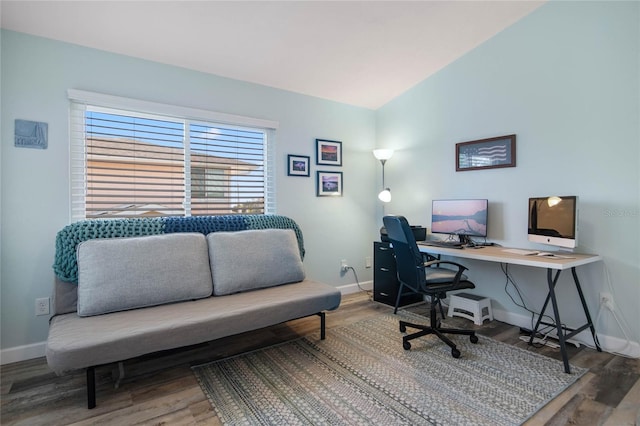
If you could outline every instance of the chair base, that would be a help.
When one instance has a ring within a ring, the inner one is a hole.
[[[403,348],[408,351],[411,347],[410,340],[431,334],[434,334],[451,348],[451,353],[453,358],[459,358],[461,353],[453,342],[445,334],[449,334],[466,335],[470,336],[471,343],[475,344],[479,341],[474,330],[452,329],[440,327],[439,321],[431,321],[437,325],[435,327],[412,323],[400,320],[399,324],[399,328],[402,333],[406,332],[407,327],[413,328],[419,330],[418,332],[403,336]],[[435,309],[433,313],[432,317],[435,317]]]

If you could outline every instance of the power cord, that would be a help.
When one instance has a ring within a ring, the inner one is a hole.
[[[505,292],[516,306],[523,308],[531,314],[531,325],[530,329],[532,334],[534,331],[534,321],[536,315],[540,316],[541,315],[528,307],[527,307],[523,297],[515,281],[509,272],[509,265],[507,264],[501,263],[501,269],[506,278],[505,287]],[[548,319],[552,325],[545,325],[542,330],[537,330],[543,337],[538,341],[541,343],[531,343],[536,348],[540,348],[546,346],[546,341],[550,332],[558,329],[554,319],[543,313],[542,318]],[[510,283],[515,290],[521,302],[517,302],[508,290]]]
[[[632,356],[618,352],[618,351],[626,349],[633,344],[628,332],[631,328],[621,312],[615,308],[615,290],[612,284],[607,263],[603,260],[602,262],[605,279],[605,284],[608,289],[608,292],[612,295],[613,303],[613,307],[609,307],[598,301],[598,313],[594,322],[594,328],[598,324],[603,311],[603,306],[611,313],[626,340],[625,345],[620,348],[612,349],[607,349],[607,352],[615,355],[630,358],[634,358]],[[591,247],[581,245],[581,249],[587,252],[597,252],[597,250]],[[597,334],[595,332],[594,343],[601,347]],[[585,345],[591,348],[595,350],[595,346]]]
[[[346,271],[351,270],[353,273],[356,280],[357,287],[358,287],[360,291],[364,292],[369,296],[369,300],[372,301],[373,299],[373,292],[368,290],[364,289],[359,282],[359,280],[355,268],[351,266],[345,266],[344,265],[343,270],[346,274]]]
[[[626,344],[620,348],[613,349],[609,349],[606,351],[615,355],[629,358],[633,357],[619,352],[626,349],[631,345],[631,340],[627,332],[629,328],[628,324],[622,315],[619,316],[616,310],[614,310],[614,306],[610,306],[602,303],[599,306],[597,315],[594,324],[594,328],[598,323],[605,307],[612,315],[618,326],[622,332],[626,340]],[[611,294],[613,295],[613,287],[610,278],[609,271],[605,263],[603,262],[604,271],[607,285]],[[596,332],[594,339],[595,343],[602,348]]]

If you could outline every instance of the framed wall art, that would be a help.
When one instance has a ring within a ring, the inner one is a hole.
[[[287,172],[288,176],[299,176],[310,177],[310,172],[309,168],[310,166],[310,156],[294,155],[289,154],[287,163],[288,167]]]
[[[473,141],[458,143],[456,145],[456,171],[461,171],[485,169],[511,167],[515,167],[516,163],[516,134],[490,138]]]
[[[342,166],[342,142],[338,141],[325,140],[321,139],[316,139],[316,165]]]
[[[26,148],[47,149],[48,145],[48,124],[44,122],[39,122],[27,120],[15,119],[15,147]]]
[[[317,171],[317,187],[316,196],[342,196],[343,192],[343,182],[342,178],[343,176],[342,172]]]

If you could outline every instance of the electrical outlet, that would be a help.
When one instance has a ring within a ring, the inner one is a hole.
[[[49,298],[39,298],[35,300],[35,314],[36,316],[47,315],[50,313],[50,309]]]
[[[612,311],[614,310],[614,306],[612,294],[607,292],[600,292],[600,305],[604,306],[610,310]]]
[[[368,256],[365,259],[365,268],[370,268],[372,267],[371,258],[372,257]]]
[[[346,259],[342,259],[341,262],[341,271],[347,271],[349,267]]]

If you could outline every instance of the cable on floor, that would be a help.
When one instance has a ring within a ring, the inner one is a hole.
[[[369,297],[370,301],[374,300],[373,299],[373,291],[370,291],[363,288],[359,282],[359,280],[355,268],[351,266],[347,266],[346,265],[345,270],[351,270],[353,273],[356,280],[357,287],[358,287],[360,291],[365,292]]]
[[[531,325],[530,329],[533,334],[535,319],[536,315],[540,316],[541,314],[527,307],[523,297],[515,281],[509,272],[509,264],[501,263],[501,269],[506,279],[504,288],[505,292],[516,306],[523,308],[531,314]],[[532,343],[533,347],[540,348],[545,346],[545,342],[551,332],[558,329],[554,319],[548,315],[542,313],[542,318],[547,319],[553,325],[546,325],[537,331],[542,335],[542,343]],[[521,302],[517,302],[508,290],[510,283],[515,290]]]

